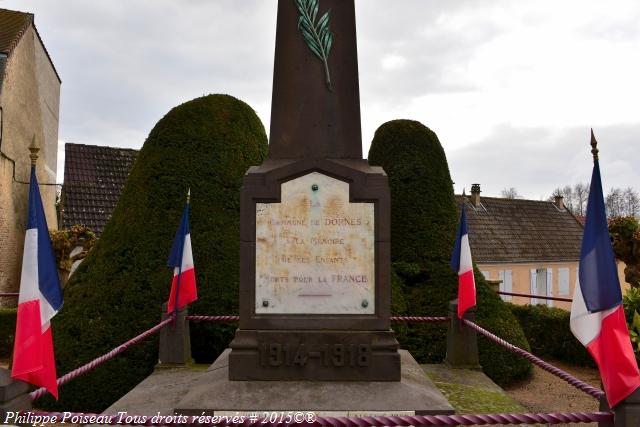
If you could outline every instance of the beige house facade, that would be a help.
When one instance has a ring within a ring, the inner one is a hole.
[[[18,291],[27,212],[28,186],[30,171],[29,146],[34,139],[40,150],[37,165],[37,173],[49,229],[57,228],[56,201],[56,178],[60,89],[61,81],[34,24],[33,14],[0,9],[0,293]],[[0,300],[0,304],[12,304],[15,300]]]
[[[578,274],[578,261],[572,262],[545,262],[525,263],[477,264],[486,279],[500,281],[499,289],[507,292],[565,298],[572,298]],[[518,304],[541,304],[570,310],[571,306],[570,302],[539,299],[524,297],[503,295],[502,298],[506,301]]]
[[[494,281],[500,281],[499,289],[503,291],[533,295],[544,293],[548,296],[572,299],[575,286],[578,282],[578,276],[579,270],[577,261],[573,262],[557,262],[527,263],[477,264],[486,279]],[[503,295],[502,298],[506,301],[521,305],[532,304],[545,304],[549,306],[570,310],[571,302],[537,299],[533,299],[528,297],[510,296]],[[617,261],[619,279],[623,293],[630,288],[630,284],[625,281],[624,274],[625,263]]]

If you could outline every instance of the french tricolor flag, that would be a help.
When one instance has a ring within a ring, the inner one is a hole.
[[[622,295],[613,252],[609,236],[595,139],[592,131],[592,144],[595,158],[583,237],[579,270],[579,284],[574,291],[570,323],[573,334],[587,349],[598,365],[601,378],[610,408],[615,406],[640,387],[640,375],[631,343],[622,304]]]
[[[167,305],[167,313],[171,313],[182,308],[193,301],[197,300],[197,294],[195,272],[191,244],[189,225],[190,191],[189,191],[180,224],[175,236],[172,247],[171,253],[168,260],[168,266],[174,269],[174,274],[169,299]]]
[[[53,344],[50,321],[63,306],[63,298],[58,275],[56,262],[50,239],[34,166],[32,165],[29,195],[28,217],[24,248],[13,358],[12,377],[45,388],[57,399],[58,393]]]
[[[462,318],[465,312],[470,308],[476,306],[476,292],[471,253],[466,222],[466,217],[465,206],[463,204],[455,242],[450,265],[453,270],[458,273],[458,317]]]

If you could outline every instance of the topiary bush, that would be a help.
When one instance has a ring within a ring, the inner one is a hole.
[[[191,188],[191,232],[199,298],[190,311],[204,313],[238,313],[239,238],[239,193],[242,177],[250,165],[261,164],[267,153],[267,139],[263,125],[248,105],[228,95],[210,95],[190,101],[172,109],[152,130],[136,160],[114,212],[100,239],[65,287],[65,307],[53,321],[53,328],[59,374],[66,373],[159,323],[162,303],[168,299],[172,274],[166,263],[183,208],[187,189]],[[57,405],[49,398],[38,401],[38,406],[63,408],[67,410],[100,412],[150,374],[157,361],[157,336],[129,349],[117,358],[64,386]],[[197,359],[210,362],[229,344],[234,327],[216,325],[215,329],[192,327],[192,340]]]
[[[611,236],[613,249],[617,258],[623,261],[626,265],[624,272],[626,281],[634,288],[640,288],[640,224],[636,218],[631,215],[626,217],[618,217],[612,218],[609,222],[609,232]]]
[[[394,270],[404,283],[407,312],[412,315],[437,316],[448,315],[448,302],[456,297],[457,287],[457,276],[449,267],[449,263],[458,219],[452,184],[445,153],[435,133],[419,122],[407,120],[396,120],[384,124],[376,131],[369,153],[369,164],[382,166],[388,175],[391,192],[391,255]],[[516,345],[528,349],[528,344],[519,324],[504,302],[489,288],[481,274],[476,270],[478,302],[477,316],[479,324]],[[430,324],[409,324],[406,333],[399,335],[400,344],[409,350],[419,362],[442,362],[446,352],[446,326]],[[486,373],[497,382],[504,384],[527,375],[532,367],[528,362],[481,338],[479,344],[481,363]]]
[[[593,360],[583,345],[575,338],[570,329],[570,312],[568,311],[543,305],[525,305],[525,306],[509,304],[510,309],[518,319],[524,331],[533,353],[538,356],[548,356],[574,365],[595,367]]]

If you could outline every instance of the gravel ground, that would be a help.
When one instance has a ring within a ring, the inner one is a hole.
[[[532,412],[570,412],[597,411],[600,403],[595,399],[572,386],[555,376],[539,368],[534,366],[533,374],[531,378],[510,386],[504,389],[510,396]],[[550,363],[568,372],[577,378],[595,387],[600,388],[600,379],[597,369],[572,366],[562,362],[548,360],[544,359]],[[575,426],[597,426],[597,423],[573,423],[564,425]]]

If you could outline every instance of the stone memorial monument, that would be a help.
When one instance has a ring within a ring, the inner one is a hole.
[[[241,194],[241,222],[240,323],[230,347],[196,380],[174,409],[180,413],[301,410],[335,414],[446,414],[454,411],[407,351],[401,351],[390,327],[390,197],[387,176],[380,167],[371,167],[362,157],[355,13],[354,0],[279,0],[278,7],[269,157],[261,165],[250,168],[244,178]]]
[[[348,380],[397,381],[401,378],[398,344],[390,327],[389,187],[383,169],[369,166],[362,157],[355,17],[354,2],[341,0],[284,0],[279,2],[276,44],[269,157],[262,165],[250,169],[245,177],[241,195],[241,228],[240,327],[231,345],[230,380]]]

